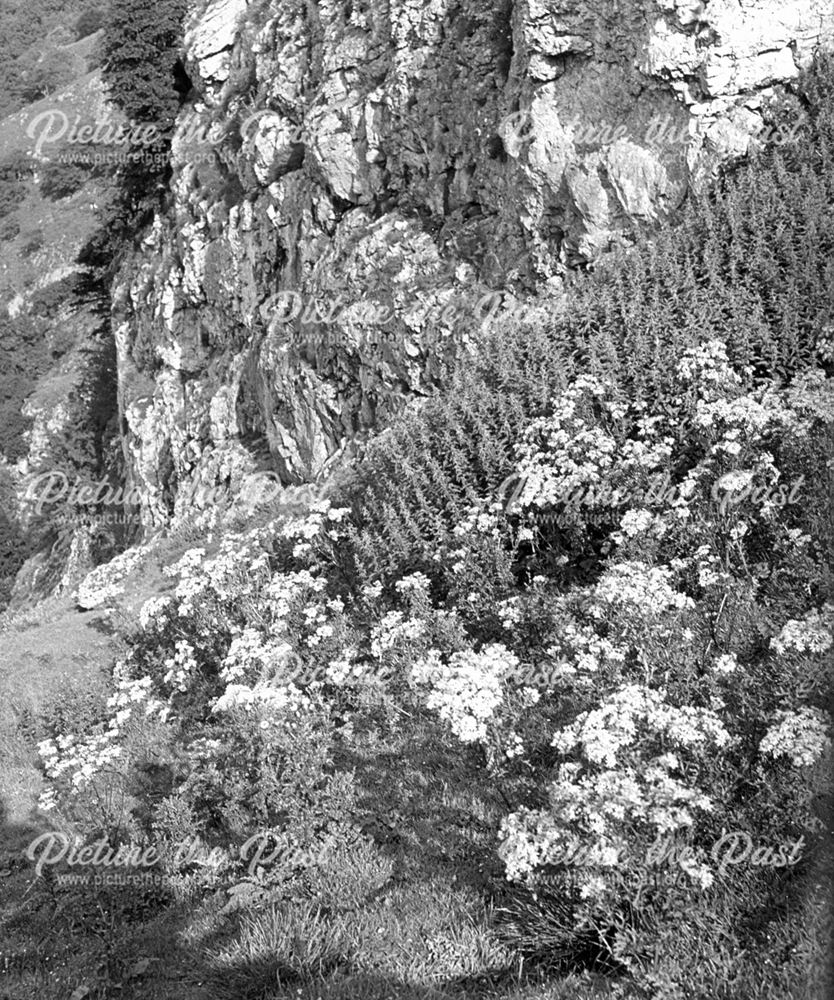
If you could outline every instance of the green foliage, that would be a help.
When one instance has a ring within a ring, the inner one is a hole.
[[[5,181],[17,181],[24,180],[30,177],[34,168],[34,164],[31,158],[24,153],[18,151],[10,154],[0,160],[0,180]]]
[[[355,512],[358,526],[354,544],[355,571],[361,576],[403,573],[426,564],[474,496],[494,496],[509,471],[509,446],[525,423],[543,411],[573,370],[587,371],[608,378],[636,398],[650,398],[663,407],[670,368],[686,348],[712,337],[725,341],[733,363],[753,366],[755,374],[786,378],[811,358],[821,333],[834,326],[834,165],[834,58],[821,56],[799,85],[805,102],[796,139],[767,150],[724,177],[714,190],[689,202],[680,221],[639,238],[633,247],[609,255],[594,272],[574,277],[564,307],[546,324],[514,324],[493,331],[473,357],[465,357],[444,388],[429,400],[412,406],[372,443],[343,489]],[[793,103],[775,116],[795,116],[801,112]]]
[[[107,717],[106,702],[110,689],[109,677],[102,671],[88,673],[84,678],[61,679],[36,711],[26,711],[21,720],[21,728],[31,744],[43,739],[63,737],[72,734],[87,734]]]
[[[76,68],[68,53],[54,44],[46,44],[43,49],[30,49],[17,58],[17,65],[20,76],[19,94],[24,103],[34,102],[48,96],[71,82],[76,77]]]
[[[393,968],[398,983],[449,982],[460,995],[475,995],[469,974],[506,971],[514,957],[563,969],[603,962],[620,974],[617,993],[671,1000],[817,996],[825,950],[818,891],[832,871],[822,836],[832,645],[832,345],[821,337],[830,322],[831,84],[825,62],[803,86],[810,102],[801,141],[756,159],[691,206],[678,227],[615,257],[575,283],[566,306],[545,322],[493,330],[434,397],[410,409],[373,443],[341,489],[350,513],[323,503],[226,536],[211,515],[189,525],[214,551],[189,550],[167,572],[175,589],[145,605],[116,671],[112,716],[75,719],[105,743],[76,741],[44,753],[57,805],[88,804],[85,831],[161,842],[182,895],[207,897],[219,873],[232,893],[222,900],[226,936],[192,932],[206,944],[213,996],[245,997],[283,990],[324,997],[340,973]],[[719,867],[709,849],[727,828],[768,844],[807,837],[800,865]],[[501,948],[456,888],[443,897],[429,877],[413,889],[414,870],[433,861],[446,887],[451,873],[503,902]],[[623,499],[570,508],[559,491],[570,480],[624,488]],[[808,482],[801,504],[773,503],[743,492],[745,483],[788,484],[801,475]],[[692,863],[653,865],[647,854],[656,831],[673,831]],[[674,500],[633,500],[656,469],[682,490]],[[252,835],[265,836],[271,859],[248,870],[236,850]],[[220,853],[217,866],[177,858],[177,846],[189,837]],[[560,853],[571,842],[607,851],[599,863],[573,864]],[[536,487],[507,513],[506,480],[521,473]],[[352,551],[345,557],[343,520],[352,512]]]
[[[15,218],[6,217],[0,223],[0,241],[7,242],[16,238],[20,232],[20,222]]]
[[[558,349],[550,329],[515,323],[487,335],[475,356],[467,358],[440,393],[421,403],[416,403],[389,428],[371,442],[351,478],[341,485],[345,500],[352,504],[358,527],[354,537],[355,574],[367,578],[421,569],[432,572],[435,554],[447,543],[451,529],[479,497],[496,495],[512,468],[512,449],[531,413],[540,412],[558,387],[565,384],[571,369],[569,356]]]
[[[107,14],[100,54],[102,75],[111,100],[121,109],[132,124],[145,127],[143,143],[135,142],[123,157],[116,175],[116,191],[101,213],[99,228],[79,255],[79,262],[95,269],[104,285],[114,272],[128,247],[150,218],[159,201],[169,169],[169,144],[177,113],[188,82],[178,58],[183,21],[188,7],[187,0],[170,0],[150,5],[141,0],[113,0]]]
[[[66,33],[67,20],[101,7],[101,0],[73,0],[69,4],[63,0],[4,0],[0,14],[0,117],[15,113],[28,102],[44,96],[70,80],[76,72],[73,55],[61,46],[72,40]]]
[[[21,251],[24,256],[30,256],[35,253],[43,247],[45,242],[45,236],[43,230],[39,228],[23,233]]]
[[[167,0],[149,5],[143,0],[112,0],[104,28],[105,32],[103,77],[113,101],[131,121],[155,124],[164,138],[171,130],[180,104],[175,84],[175,69],[183,19],[187,10],[186,0]]]
[[[0,220],[17,209],[26,197],[26,186],[25,181],[32,172],[32,162],[24,154],[16,153],[4,158],[0,163]]]
[[[0,316],[0,451],[12,462],[26,453],[26,447],[21,434],[28,425],[28,420],[22,416],[21,409],[26,398],[31,392],[38,377],[46,371],[49,361],[44,332],[41,325],[27,316],[15,318]]]
[[[106,9],[102,8],[93,8],[82,13],[76,22],[75,27],[76,38],[79,40],[102,29],[105,23],[107,14]]]
[[[10,598],[16,574],[31,553],[30,546],[20,528],[8,515],[5,510],[0,510],[0,610],[5,608]]]
[[[69,197],[77,192],[90,180],[97,177],[107,176],[113,172],[113,167],[108,162],[108,153],[112,155],[112,149],[87,145],[70,151],[68,148],[57,153],[55,157],[44,163],[40,169],[40,188],[43,195],[53,200]]]
[[[62,279],[45,286],[32,294],[30,305],[30,315],[45,320],[54,320],[59,310],[72,302],[74,294],[79,290],[79,279],[77,275],[70,275]]]

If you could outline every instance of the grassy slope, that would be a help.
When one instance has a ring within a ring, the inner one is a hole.
[[[26,293],[43,287],[77,269],[75,262],[78,252],[96,229],[95,211],[106,194],[101,184],[89,183],[73,196],[54,202],[42,196],[36,183],[29,183],[26,201],[9,217],[18,219],[21,231],[14,239],[0,244],[0,302],[16,300],[13,309],[25,308]],[[107,106],[100,72],[84,73],[66,88],[0,121],[0,159],[16,152],[33,153],[36,141],[26,131],[41,113],[59,108],[71,124],[78,118],[85,123],[103,120],[114,113]],[[25,254],[24,247],[35,232],[43,233],[43,246],[33,254]],[[71,47],[86,55],[90,47],[92,36]],[[54,154],[56,146],[44,145],[44,155]]]
[[[443,997],[502,997],[517,1000],[591,1000],[610,995],[607,981],[588,974],[545,984],[518,963],[496,937],[492,919],[496,828],[501,809],[499,792],[465,750],[438,737],[437,728],[397,710],[380,710],[379,721],[357,737],[341,767],[355,770],[363,812],[373,819],[367,830],[392,861],[393,876],[378,894],[339,913],[318,913],[296,906],[248,936],[236,918],[222,912],[228,897],[222,888],[201,901],[158,899],[143,889],[58,886],[53,879],[37,879],[22,850],[50,821],[35,808],[41,782],[34,745],[40,735],[29,714],[64,700],[63,691],[87,687],[118,653],[103,611],[80,613],[68,597],[47,601],[0,624],[0,682],[11,695],[0,720],[0,920],[0,998],[62,1000],[79,988],[89,988],[89,997],[118,997],[131,1000],[237,1000],[265,996],[298,1000],[436,1000]],[[172,586],[159,570],[199,541],[187,534],[164,541],[126,580],[124,597],[118,599],[117,619],[131,620],[147,598]],[[324,941],[319,976],[299,977],[292,970],[316,968],[315,943]]]
[[[461,748],[440,743],[418,721],[406,718],[366,733],[352,761],[368,812],[380,817],[375,833],[394,863],[394,878],[374,900],[341,916],[296,910],[248,935],[222,914],[222,892],[195,905],[187,901],[161,908],[127,891],[105,895],[38,882],[18,850],[41,821],[31,810],[39,779],[33,763],[31,738],[18,725],[22,715],[7,708],[0,743],[0,801],[7,812],[2,824],[8,851],[0,860],[4,892],[0,904],[0,973],[7,969],[4,994],[15,999],[68,997],[77,987],[90,991],[77,996],[198,1000],[268,996],[314,1000],[383,1000],[390,998],[503,997],[518,1000],[589,1000],[613,994],[610,983],[596,977],[568,977],[556,983],[540,984],[517,978],[490,926],[487,868],[492,863],[497,805],[495,788],[480,782]],[[0,676],[18,701],[46,702],[62,676],[70,683],[86,677],[112,655],[98,614],[79,615],[66,600],[44,606],[31,624],[18,620],[13,634],[0,635]],[[329,936],[340,962],[323,962],[322,977],[311,983],[286,972],[309,962],[309,953],[320,936]],[[160,581],[152,575],[135,582],[127,603],[134,609]]]
[[[27,181],[26,201],[4,221],[17,221],[21,231],[16,237],[0,243],[0,308],[14,316],[24,316],[37,310],[32,301],[43,290],[50,296],[52,285],[79,271],[77,255],[98,227],[96,210],[108,196],[107,183],[92,179],[73,195],[54,201],[43,196],[36,180]],[[29,399],[40,413],[48,414],[63,406],[82,382],[91,363],[88,348],[102,321],[92,308],[67,301],[53,320],[46,340],[55,362],[40,378],[32,371]],[[99,36],[90,36],[65,48],[79,70],[79,77],[60,91],[0,121],[0,158],[19,152],[32,153],[35,139],[27,134],[28,126],[42,113],[59,108],[69,122],[95,122],[114,117],[115,111],[107,103],[99,71],[87,72],[87,63]],[[46,146],[43,154],[54,156],[58,146]]]

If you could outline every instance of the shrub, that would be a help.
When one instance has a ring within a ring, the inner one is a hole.
[[[79,40],[102,29],[106,21],[107,13],[105,9],[95,8],[94,9],[85,11],[80,15],[75,24],[75,38]]]
[[[25,198],[26,194],[26,189],[24,184],[17,180],[6,180],[0,179],[0,219],[4,218],[14,211],[21,205]]]
[[[176,115],[188,84],[178,58],[183,20],[188,7],[187,0],[169,0],[149,6],[142,0],[114,0],[108,11],[100,53],[102,76],[112,101],[122,110],[132,124],[147,126],[144,144],[135,143],[125,155],[116,175],[116,192],[102,214],[100,227],[79,254],[79,262],[94,268],[104,286],[115,271],[124,253],[136,235],[149,220],[158,202],[168,168],[168,152]]]
[[[15,239],[20,234],[20,222],[15,218],[11,218],[7,217],[0,222],[0,241],[9,242]]]
[[[0,611],[6,606],[10,598],[16,574],[31,553],[29,543],[21,529],[8,515],[4,508],[0,513]],[[0,416],[3,411],[0,407]]]
[[[797,140],[760,153],[722,179],[716,190],[690,202],[680,222],[639,238],[633,247],[610,254],[593,273],[576,276],[569,286],[566,301],[549,322],[512,324],[496,330],[473,355],[462,358],[441,393],[406,410],[367,450],[343,488],[358,520],[353,552],[359,575],[398,574],[428,565],[425,553],[435,551],[475,496],[493,496],[510,471],[510,447],[528,421],[547,411],[548,401],[573,371],[582,370],[613,381],[617,389],[639,399],[651,399],[659,412],[667,403],[670,369],[687,348],[712,337],[722,340],[739,371],[751,365],[751,375],[786,378],[813,359],[820,334],[834,326],[834,284],[830,267],[834,254],[834,186],[830,164],[834,155],[834,111],[828,98],[834,79],[834,60],[822,55],[800,84],[809,102]],[[764,239],[763,234],[779,232],[779,241]]]
[[[21,413],[22,404],[33,388],[35,379],[47,369],[48,359],[44,334],[39,323],[28,316],[21,316],[16,318],[0,317],[0,409],[4,418],[0,421],[0,450],[12,461],[22,456],[27,450],[22,434],[30,422]]]
[[[113,101],[126,114],[130,121],[155,124],[163,140],[173,127],[179,104],[175,75],[182,24],[187,8],[186,0],[165,0],[150,7],[144,0],[115,0],[110,6],[105,26],[103,77]]]
[[[53,200],[71,196],[81,189],[91,179],[109,176],[114,170],[110,162],[112,151],[108,146],[80,146],[73,150],[66,148],[58,152],[55,158],[43,163],[40,174],[40,187],[43,195]]]
[[[30,231],[23,234],[22,241],[21,251],[24,256],[30,256],[35,253],[43,247],[45,242],[45,235],[42,229],[38,228]]]
[[[83,187],[89,177],[89,173],[83,164],[72,162],[63,162],[59,160],[53,160],[45,163],[41,171],[40,186],[42,194],[49,199],[55,200],[71,196]]]
[[[24,102],[28,103],[40,100],[67,85],[74,79],[75,71],[72,59],[68,57],[67,51],[49,42],[43,49],[33,47],[20,55],[17,62],[21,80],[20,95]]]

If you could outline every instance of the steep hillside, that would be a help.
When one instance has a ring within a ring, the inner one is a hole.
[[[0,302],[0,568],[12,601],[0,619],[0,993],[18,1000],[815,1000],[832,996],[831,913],[834,867],[834,16],[828,0],[498,0],[112,0],[99,49],[107,106],[94,74],[13,119],[33,147],[14,146],[0,164],[0,209],[13,253]],[[56,140],[52,157],[25,123],[54,121],[70,108],[93,137],[98,115],[128,118],[134,140],[113,156],[106,139]],[[41,247],[13,227],[32,218],[49,230]]]
[[[70,477],[104,475],[103,449],[109,420],[115,417],[115,368],[107,305],[90,283],[88,268],[78,263],[79,253],[98,229],[97,213],[113,196],[113,175],[118,167],[121,148],[100,146],[93,149],[73,141],[80,123],[123,120],[107,101],[98,70],[88,68],[95,60],[98,34],[63,45],[64,65],[78,75],[50,95],[0,120],[0,327],[3,368],[0,378],[0,475],[6,500],[0,518],[0,605],[4,607],[12,592],[14,577],[27,553],[47,548],[55,557],[28,567],[15,592],[15,605],[44,595],[91,568],[91,552],[99,543],[79,545],[78,529],[90,536],[90,526],[69,521],[33,524],[23,503],[29,480],[44,471],[57,468]],[[66,555],[72,550],[88,553],[73,566],[67,564]]]
[[[519,295],[539,294],[546,309],[559,300],[560,276],[641,228],[674,215],[686,197],[763,135],[763,111],[834,29],[834,13],[826,0],[790,4],[641,0],[589,3],[434,0],[430,3],[282,3],[216,0],[198,5],[186,25],[185,64],[194,89],[174,135],[168,204],[118,277],[114,297],[121,414],[130,481],[142,495],[143,522],[156,527],[200,501],[199,492],[234,483],[253,468],[273,468],[289,483],[318,476],[345,445],[396,413],[405,396],[425,394],[467,337],[476,336],[483,316]]]

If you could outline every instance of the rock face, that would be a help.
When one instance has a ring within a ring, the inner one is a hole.
[[[274,468],[286,483],[318,476],[349,439],[386,419],[407,395],[425,392],[453,351],[472,334],[500,290],[527,296],[558,284],[560,273],[676,211],[689,190],[704,184],[726,158],[743,155],[762,129],[761,107],[834,33],[831,0],[480,0],[214,0],[193,13],[185,35],[185,63],[194,85],[193,99],[182,112],[174,145],[170,208],[157,219],[117,282],[115,308],[122,429],[131,485],[141,491],[148,528],[210,502],[211,490],[260,468]]]

